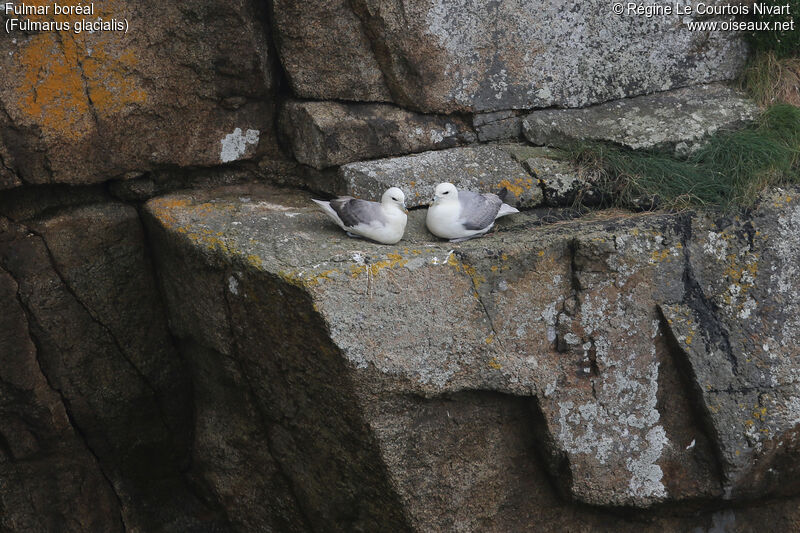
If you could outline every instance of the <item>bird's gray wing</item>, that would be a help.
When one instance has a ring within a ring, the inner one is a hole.
[[[493,223],[502,203],[499,197],[491,193],[481,194],[470,191],[459,191],[458,196],[461,207],[461,221],[465,229],[470,230],[480,230],[488,227]]]
[[[355,199],[351,197],[340,197],[330,201],[330,206],[337,214],[346,227],[354,227],[361,223],[369,224],[375,221],[385,223],[385,218],[381,209],[381,204],[360,199]]]

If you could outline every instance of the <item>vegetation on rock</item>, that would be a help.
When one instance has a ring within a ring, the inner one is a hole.
[[[697,205],[730,207],[751,205],[765,187],[800,182],[800,108],[785,104],[777,104],[766,110],[755,124],[739,131],[721,131],[711,136],[707,144],[685,158],[678,158],[664,152],[652,151],[635,151],[607,143],[587,142],[577,144],[567,151],[567,157],[584,168],[598,173],[600,186],[607,197],[624,206],[664,207],[678,209]]]
[[[773,51],[755,53],[744,72],[740,81],[741,87],[748,92],[761,107],[766,107],[778,103],[785,103],[800,106],[800,57],[780,57]]]

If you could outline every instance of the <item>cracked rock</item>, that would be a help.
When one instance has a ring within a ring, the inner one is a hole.
[[[352,10],[347,0],[332,0],[316,1],[311,9],[306,1],[298,0],[272,0],[273,29],[279,55],[294,95],[301,98],[377,102],[391,102],[391,96],[360,20]]]
[[[178,5],[149,0],[95,4],[95,17],[130,21],[131,30],[122,40],[117,32],[41,32],[11,36],[0,43],[0,145],[7,146],[10,157],[0,148],[5,165],[30,184],[58,183],[81,184],[98,183],[136,171],[141,172],[164,166],[209,166],[266,154],[278,155],[274,131],[274,84],[267,35],[260,22],[262,14],[256,4],[246,0],[201,2],[192,0]],[[0,188],[9,185],[8,178],[0,170]],[[228,104],[233,97],[245,102],[234,108]]]
[[[800,448],[800,370],[798,359],[800,300],[797,281],[800,268],[797,263],[800,229],[800,204],[797,189],[778,190],[764,196],[758,210],[746,219],[722,219],[715,221],[699,218],[692,222],[691,233],[694,237],[687,249],[690,272],[690,294],[682,303],[661,307],[676,345],[695,383],[697,396],[710,430],[719,443],[727,493],[730,498],[757,497],[766,493],[793,494],[799,490],[797,460]]]
[[[739,128],[757,116],[757,105],[742,94],[722,84],[710,84],[690,87],[633,98],[618,100],[582,109],[549,109],[536,111],[526,116],[522,123],[525,136],[532,144],[556,147],[567,147],[574,142],[587,140],[612,142],[633,149],[664,149],[674,151],[680,155],[685,154],[700,146],[706,137],[721,129]]]
[[[685,86],[736,78],[746,58],[746,43],[734,32],[712,32],[690,31],[677,16],[612,15],[608,2],[597,0],[568,4],[552,1],[533,4],[527,1],[477,2],[462,0],[354,0],[350,3],[360,18],[397,103],[426,113],[481,112],[552,107],[581,107],[605,101]],[[341,70],[352,70],[349,63],[339,63]],[[327,26],[338,27],[339,20],[329,22]],[[330,54],[326,58],[336,62],[336,55]]]
[[[59,393],[50,387],[38,364],[36,347],[30,335],[28,318],[18,296],[19,285],[7,272],[0,267],[0,300],[3,304],[3,311],[0,315],[0,353],[2,357],[0,368],[0,503],[0,529],[15,531],[65,531],[78,533],[87,529],[114,532],[123,532],[119,506],[112,487],[103,476],[101,469],[71,424]]]
[[[199,521],[201,516],[213,520],[214,516],[193,493],[180,471],[187,459],[191,425],[191,397],[182,364],[168,334],[144,240],[142,227],[136,209],[117,203],[101,203],[52,211],[22,225],[9,222],[6,237],[0,238],[0,266],[17,281],[19,301],[28,315],[31,339],[36,343],[38,363],[49,384],[62,396],[67,416],[119,498],[118,505],[127,526],[149,530],[166,525],[181,529]]]
[[[334,102],[310,102],[290,101],[284,105],[281,114],[281,131],[290,143],[294,155],[299,162],[320,169],[361,160],[453,147],[473,141],[475,137],[469,126],[459,118],[415,113],[389,104],[345,104]]]
[[[433,200],[434,187],[441,182],[452,182],[459,188],[482,192],[498,193],[505,188],[508,192],[505,202],[511,205],[524,208],[538,206],[542,200],[542,192],[538,183],[509,152],[502,146],[475,146],[428,152],[409,156],[354,163],[342,166],[338,173],[346,193],[362,198],[377,199],[391,186],[398,186],[406,193],[406,206],[413,207],[430,204]]]
[[[530,409],[529,427],[546,459],[545,464],[561,490],[577,500],[600,506],[648,507],[659,502],[725,499],[727,439],[710,428],[693,406],[696,382],[685,383],[686,357],[674,348],[670,331],[658,309],[690,301],[695,290],[686,284],[686,252],[703,239],[685,228],[688,215],[623,216],[535,227],[533,215],[521,214],[487,237],[455,245],[432,240],[423,228],[424,210],[411,211],[406,239],[392,248],[348,238],[303,198],[262,187],[241,187],[166,196],[147,203],[148,224],[157,239],[157,251],[173,319],[180,334],[244,364],[265,418],[270,447],[311,523],[340,523],[346,529],[357,523],[336,513],[340,506],[360,506],[360,525],[383,516],[366,501],[391,501],[402,506],[405,518],[392,517],[397,528],[424,530],[439,505],[433,495],[418,491],[419,483],[457,484],[454,472],[433,468],[417,475],[418,462],[403,452],[407,432],[416,431],[415,443],[426,441],[425,428],[409,425],[426,406],[402,398],[449,401],[451,417],[465,409],[465,397],[453,396],[474,390],[527,399]],[[440,519],[456,522],[498,503],[466,490],[462,502]],[[311,426],[325,427],[330,443],[360,443],[336,460],[318,446],[309,433]],[[332,494],[317,480],[324,462],[349,490]],[[414,453],[460,455],[435,438]],[[489,473],[492,457],[468,456],[469,468]],[[220,313],[220,320],[207,321],[196,308]],[[792,206],[776,208],[776,216],[791,220]],[[471,436],[453,428],[453,442],[468,442]],[[322,412],[339,412],[337,419],[319,418]],[[354,495],[373,490],[372,500]]]

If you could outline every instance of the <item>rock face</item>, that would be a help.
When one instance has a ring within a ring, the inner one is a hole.
[[[597,176],[586,170],[579,168],[562,159],[557,152],[541,148],[526,151],[523,155],[523,164],[530,174],[535,177],[540,184],[543,192],[544,203],[549,206],[571,206],[577,203],[585,205],[597,205],[603,200],[602,195],[596,186]]]
[[[769,472],[798,460],[792,440],[799,392],[792,379],[796,349],[791,337],[794,307],[773,308],[773,298],[798,299],[788,254],[796,254],[797,191],[773,193],[746,222],[713,221],[689,214],[610,218],[536,228],[525,213],[503,223],[495,235],[457,245],[439,243],[423,230],[424,212],[412,211],[407,238],[394,248],[348,238],[300,198],[290,198],[265,188],[235,189],[169,196],[149,202],[147,210],[173,325],[190,350],[222,368],[232,383],[247,376],[272,456],[293,491],[296,505],[313,526],[350,530],[380,521],[397,530],[427,530],[444,525],[471,530],[529,530],[562,520],[537,509],[549,496],[520,500],[532,476],[550,475],[560,490],[581,501],[600,506],[646,507],[659,502],[737,498],[794,492]],[[709,390],[704,379],[709,370],[728,373],[727,366],[707,363],[709,357],[728,362],[730,355],[741,361],[725,391]],[[635,526],[626,519],[567,507],[572,524],[616,523],[624,530]],[[723,513],[702,519],[664,514],[663,524],[675,531],[732,519]],[[727,293],[712,284],[734,282],[747,285],[728,291],[733,300],[713,306],[710,299]],[[786,244],[771,252],[757,241],[762,234]],[[759,256],[756,270],[737,254],[748,247]],[[686,326],[695,328],[690,345],[711,355],[701,356],[687,350]],[[271,476],[260,472],[249,482],[272,487]],[[759,398],[766,410],[752,420],[750,403]],[[732,318],[749,312],[747,326],[739,333]],[[756,518],[754,513],[740,513],[736,528]],[[720,256],[721,277],[705,255]],[[692,321],[675,319],[684,309],[693,312]],[[403,509],[401,514],[385,516],[386,509]],[[797,521],[796,508],[782,519]],[[323,436],[306,433],[315,424]],[[338,484],[326,481],[334,471]],[[533,448],[546,460],[540,465]]]
[[[503,140],[521,140],[523,136],[522,131],[522,119],[517,112],[511,111],[501,111],[495,112],[474,114],[473,127],[475,128],[479,141],[484,142]]]
[[[293,93],[299,98],[347,100],[370,102],[391,102],[391,96],[360,20],[351,9],[347,0],[327,0],[314,2],[313,7],[301,0],[272,0],[273,30],[282,65],[287,75]]]
[[[0,115],[0,189],[27,183],[95,183],[164,165],[196,166],[215,165],[274,151],[272,77],[267,40],[256,4],[247,0],[228,2],[201,0],[172,4],[116,0],[97,5],[96,17],[129,21],[130,30],[122,39],[118,32],[15,32],[0,41],[0,99],[3,111]]]
[[[691,270],[696,281],[689,298],[681,304],[661,307],[670,327],[673,341],[685,356],[688,369],[694,380],[697,400],[711,429],[721,443],[721,459],[729,497],[751,496],[771,492],[791,494],[799,490],[796,456],[800,448],[800,389],[797,364],[798,350],[797,334],[799,294],[796,281],[799,268],[796,251],[800,214],[796,189],[770,195],[766,209],[759,210],[751,220],[722,220],[715,223],[701,222],[692,227],[693,239],[688,249]]]
[[[476,146],[429,152],[416,155],[343,165],[339,171],[341,181],[348,194],[369,199],[378,199],[388,187],[399,186],[406,194],[406,206],[411,207],[427,205],[432,201],[435,186],[442,182],[453,182],[458,188],[483,192],[499,192],[505,188],[507,192],[506,203],[519,207],[533,207],[542,202],[542,191],[533,177],[527,173],[520,163],[501,147],[489,146]]]
[[[391,105],[379,104],[341,104],[333,102],[292,102],[286,104],[281,113],[281,129],[290,144],[295,157],[300,162],[318,169],[361,160],[453,147],[474,140],[475,136],[467,125],[459,119],[413,113]]]
[[[0,267],[0,299],[4,306],[0,319],[0,353],[4,357],[0,370],[0,479],[0,528],[11,531],[83,531],[87,529],[114,532],[123,531],[118,504],[111,486],[104,477],[95,459],[84,446],[80,436],[71,426],[61,397],[48,383],[38,364],[37,351],[30,334],[30,324],[19,299],[19,285],[4,269]],[[13,236],[7,222],[0,218],[0,248]]]
[[[740,93],[721,84],[697,86],[645,96],[620,100],[583,109],[547,110],[535,111],[524,118],[522,127],[526,138],[533,144],[563,147],[580,140],[596,140],[613,142],[632,149],[668,149],[685,154],[702,142],[704,138],[721,129],[740,127],[757,116],[757,108],[753,102]]]
[[[744,61],[745,44],[733,33],[690,31],[679,16],[614,15],[608,2],[594,0],[571,6],[555,0],[536,2],[525,0],[486,3],[467,0],[355,0],[351,2],[362,21],[396,103],[426,112],[473,112],[557,106],[580,107],[613,99],[666,90],[690,84],[734,78]]]
[[[25,365],[13,367],[18,381],[43,398],[40,409],[52,411],[53,421],[38,427],[27,422],[29,434],[23,433],[26,403],[20,401],[11,423],[12,460],[22,461],[41,447],[45,460],[31,464],[32,475],[43,476],[49,460],[66,486],[57,500],[62,505],[43,515],[43,521],[62,511],[77,522],[90,520],[116,531],[122,526],[152,530],[161,527],[185,528],[202,521],[197,516],[212,516],[189,488],[181,472],[185,465],[191,421],[189,387],[183,365],[169,338],[136,210],[115,202],[61,210],[20,225],[2,219],[4,239],[0,239],[0,267],[7,295],[13,296],[12,322],[10,351],[3,354],[24,358]],[[88,503],[85,499],[97,497],[99,503]],[[47,497],[47,492],[37,492],[36,498]],[[87,524],[70,526],[84,531]]]
[[[591,531],[642,532],[800,530],[800,371],[798,366],[800,190],[774,191],[750,212],[728,217],[688,213],[632,216],[617,211],[592,214],[560,207],[600,201],[596,180],[538,144],[558,146],[574,139],[603,139],[631,147],[689,150],[711,132],[751,119],[754,107],[714,81],[734,78],[747,57],[742,39],[733,32],[689,32],[678,17],[613,16],[606,2],[419,0],[188,0],[181,2],[110,0],[94,4],[93,19],[124,21],[129,31],[6,31],[0,45],[0,531],[151,532]],[[377,198],[388,186],[402,185],[412,207],[422,207],[442,180],[473,190],[508,191],[507,202],[529,210],[501,220],[490,235],[461,244],[442,243],[424,230],[425,209],[411,210],[406,240],[392,247],[347,238],[299,190]],[[54,13],[19,18],[35,23],[52,23]],[[255,182],[289,185],[292,192]]]
[[[387,188],[397,186],[406,191],[406,205],[412,208],[429,204],[432,200],[434,188],[439,183],[448,181],[463,189],[499,193],[505,188],[506,203],[521,208],[531,208],[541,205],[556,207],[570,207],[578,203],[585,205],[598,205],[603,198],[595,184],[598,178],[564,160],[558,151],[518,144],[498,144],[463,147],[429,152],[408,156],[347,164],[340,167],[336,191],[368,199],[378,199]]]

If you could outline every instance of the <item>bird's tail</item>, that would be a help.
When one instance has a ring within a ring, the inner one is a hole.
[[[503,203],[500,208],[495,218],[496,218],[520,212],[519,210],[507,204]]]
[[[330,205],[330,201],[325,201],[313,199],[311,200],[316,203],[337,225],[343,229],[346,229],[344,224],[338,215],[333,209]]]

